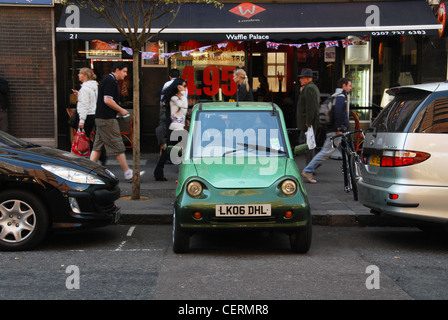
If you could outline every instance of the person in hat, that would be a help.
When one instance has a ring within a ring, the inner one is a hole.
[[[299,144],[306,144],[306,137],[305,133],[310,126],[312,126],[315,134],[319,124],[320,89],[313,83],[313,71],[308,68],[303,68],[299,76],[298,75],[301,86],[297,104],[296,117],[296,122],[299,132]],[[306,154],[306,165],[310,162],[316,152],[312,150]]]

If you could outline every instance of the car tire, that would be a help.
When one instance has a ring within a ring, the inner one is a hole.
[[[173,212],[173,224],[172,222],[173,228],[172,234],[173,242],[173,249],[174,253],[184,253],[188,252],[189,248],[190,236],[189,232],[184,231],[180,226],[177,215],[175,209]]]
[[[32,249],[41,242],[47,233],[49,226],[49,217],[45,206],[39,198],[30,192],[17,189],[0,192],[0,250],[7,251],[20,251]]]
[[[312,237],[312,227],[311,218],[309,218],[307,224],[303,227],[300,228],[294,231],[290,234],[290,242],[292,251],[296,253],[307,253],[309,250],[311,245]]]

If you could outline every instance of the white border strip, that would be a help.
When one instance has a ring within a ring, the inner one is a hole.
[[[192,33],[196,34],[201,33],[205,34],[206,33],[326,33],[349,32],[364,32],[387,31],[403,31],[426,30],[440,30],[444,27],[440,24],[433,24],[429,25],[414,25],[380,26],[343,27],[330,27],[308,28],[168,28],[163,30],[161,34],[165,33],[169,34],[173,33],[184,34]],[[55,32],[72,33],[104,33],[109,34],[114,33],[118,33],[118,30],[114,28],[71,28],[57,27]],[[151,33],[156,33],[160,31],[160,28],[153,28]],[[142,32],[141,27],[138,32]],[[128,32],[127,28],[125,31]]]

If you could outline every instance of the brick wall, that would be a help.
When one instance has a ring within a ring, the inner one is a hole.
[[[52,141],[55,145],[55,115],[53,57],[53,38],[54,22],[52,16],[52,8],[5,7],[1,5],[0,10],[0,77],[4,78],[9,82],[10,92],[9,133],[22,138],[33,138],[37,141]]]

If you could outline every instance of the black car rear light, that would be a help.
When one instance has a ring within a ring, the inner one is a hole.
[[[413,165],[424,161],[428,159],[431,155],[427,153],[423,152],[404,150],[388,150],[368,149],[362,152],[362,162],[369,165],[385,167],[397,167]]]

